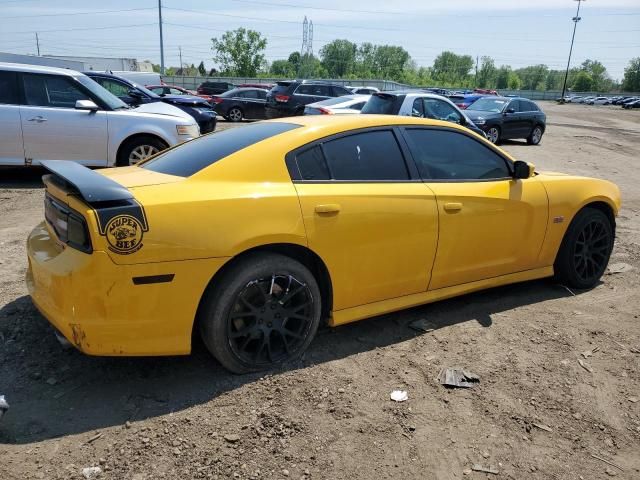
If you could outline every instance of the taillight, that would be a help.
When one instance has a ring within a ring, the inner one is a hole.
[[[323,107],[318,107],[318,110],[322,113],[320,114],[325,114],[325,115],[333,113],[331,111]]]
[[[290,96],[286,95],[275,95],[275,99],[277,102],[284,103],[288,102],[290,98]]]
[[[56,234],[59,241],[85,253],[92,253],[92,247],[87,224],[85,219],[78,213],[63,204],[59,203],[46,194],[45,197],[45,218]]]
[[[216,104],[222,103],[223,101],[223,99],[218,97],[212,97],[211,101]]]

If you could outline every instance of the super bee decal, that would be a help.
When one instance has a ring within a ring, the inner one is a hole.
[[[105,236],[108,243],[108,249],[116,254],[126,255],[134,253],[144,247],[142,242],[144,233],[148,231],[148,226],[146,216],[143,207],[133,199],[130,200],[122,201],[102,207],[98,206],[95,211],[98,222],[99,230],[101,235]]]

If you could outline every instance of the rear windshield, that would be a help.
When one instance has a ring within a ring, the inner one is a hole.
[[[140,167],[160,173],[184,177],[188,177],[224,158],[240,150],[263,140],[299,127],[300,125],[281,122],[264,122],[226,130],[190,141],[178,147],[159,155],[153,159],[140,165]]]
[[[278,82],[271,90],[270,92],[274,94],[279,93],[286,92],[290,89],[291,85],[291,82]]]
[[[361,113],[366,114],[388,114],[393,115],[397,114],[395,106],[398,97],[394,95],[384,95],[373,94],[361,110]]]

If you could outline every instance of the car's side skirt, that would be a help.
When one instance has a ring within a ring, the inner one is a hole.
[[[552,266],[519,272],[459,285],[439,289],[395,298],[332,312],[329,322],[329,326],[336,326],[383,314],[438,301],[484,289],[491,288],[513,283],[549,277],[554,274]]]

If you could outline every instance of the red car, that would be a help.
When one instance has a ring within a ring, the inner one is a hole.
[[[184,95],[197,96],[202,98],[206,100],[211,104],[211,96],[209,95],[199,94],[193,91],[185,89],[181,87],[170,85],[162,84],[164,85],[147,85],[146,88],[159,95]]]

